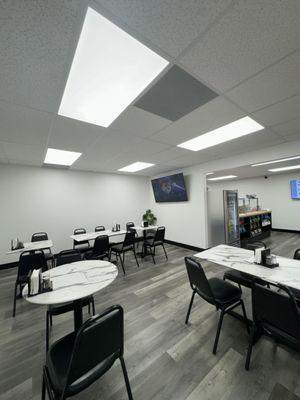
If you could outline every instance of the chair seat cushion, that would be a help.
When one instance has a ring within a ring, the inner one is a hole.
[[[48,371],[51,384],[56,394],[61,394],[67,382],[67,375],[76,335],[73,331],[72,333],[64,337],[53,344],[47,354],[46,363],[47,371]],[[71,383],[67,392],[68,396],[75,395],[87,387],[104,374],[108,370],[110,369],[114,362],[119,356],[119,354],[112,354],[94,368],[82,377]]]
[[[133,248],[133,246],[129,246],[123,247],[123,244],[121,243],[119,244],[117,244],[111,247],[111,251],[119,253],[119,252],[132,250]]]
[[[231,304],[232,304],[237,301],[241,298],[241,292],[238,287],[235,286],[221,279],[217,278],[212,278],[208,280],[208,281],[210,285],[211,289],[216,300],[220,305]]]
[[[86,252],[85,251],[84,258],[89,259],[100,259],[100,260],[106,257],[108,257],[108,254],[106,253],[100,254],[96,254],[92,251],[94,250],[90,250]]]
[[[252,287],[254,281],[260,284],[265,286],[267,283],[262,280],[258,278],[256,278],[249,274],[236,270],[231,269],[231,270],[226,271],[224,275],[224,278],[232,281],[243,286],[250,288]]]
[[[295,298],[298,308],[300,308],[300,290],[296,289],[290,287],[289,289],[292,294]]]

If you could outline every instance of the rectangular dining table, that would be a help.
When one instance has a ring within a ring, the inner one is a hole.
[[[93,232],[83,233],[85,234],[70,235],[70,237],[71,239],[76,241],[77,242],[95,240],[98,236],[105,235],[110,236],[108,237],[120,235],[125,235],[127,231],[125,230],[116,231],[108,230],[104,230],[102,231]]]
[[[18,249],[7,251],[6,254],[18,254],[22,252],[27,251],[42,250],[49,249],[53,247],[53,244],[52,240],[41,240],[43,241],[31,242],[27,242],[23,243],[24,247]]]
[[[299,290],[300,290],[300,261],[276,255],[279,266],[274,268],[270,268],[255,264],[254,259],[254,251],[226,245],[219,245],[194,255],[197,258],[215,263],[216,264],[248,274],[271,283],[280,284]]]

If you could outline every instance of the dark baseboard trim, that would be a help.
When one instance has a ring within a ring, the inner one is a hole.
[[[274,231],[283,232],[289,233],[293,233],[300,234],[300,230],[293,230],[285,229],[273,228],[270,230]]]
[[[165,243],[173,245],[184,248],[195,251],[201,252],[205,250],[205,249],[198,247],[186,244],[173,241],[165,239]]]
[[[14,268],[18,266],[18,262],[12,262],[10,263],[0,264],[0,270],[8,269],[10,268]]]

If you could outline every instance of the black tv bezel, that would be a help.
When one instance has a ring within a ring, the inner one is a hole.
[[[156,203],[180,203],[184,202],[189,201],[187,191],[184,174],[181,172],[182,173],[178,173],[170,175],[162,176],[158,178],[151,179],[151,183],[154,197]],[[178,175],[182,175],[184,186],[186,198],[185,200],[176,200],[178,199],[170,200],[157,200],[156,198],[155,191],[153,186],[153,182],[163,178],[167,178],[169,177],[176,176]]]

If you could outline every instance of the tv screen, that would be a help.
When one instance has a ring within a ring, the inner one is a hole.
[[[295,179],[297,180],[291,180],[290,185],[291,183],[291,198],[294,199],[300,199],[300,179]]]
[[[178,173],[180,174],[176,174],[169,176],[167,176],[151,180],[151,181],[156,202],[174,202],[187,201],[187,195],[184,178],[183,173]]]

